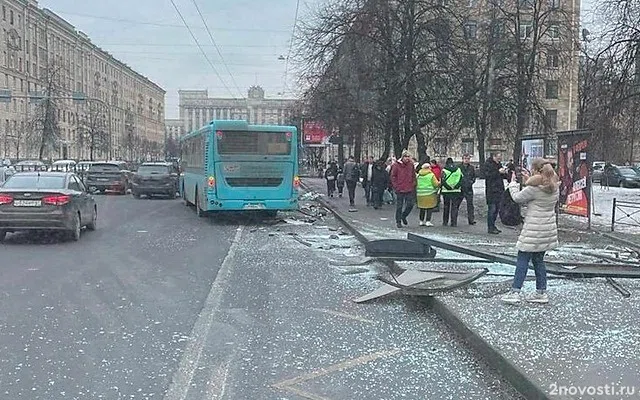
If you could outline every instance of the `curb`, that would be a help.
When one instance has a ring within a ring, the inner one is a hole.
[[[477,333],[463,323],[457,314],[436,297],[428,296],[426,302],[430,309],[434,312],[479,355],[492,367],[496,369],[519,393],[529,400],[544,400],[551,399],[544,389],[530,379],[515,365],[492,346]],[[319,198],[315,200],[332,213],[335,218],[363,244],[370,241],[350,223],[324,199]],[[391,260],[378,260],[390,268],[393,273],[400,270],[396,262]],[[307,191],[313,190],[303,183],[301,186]]]

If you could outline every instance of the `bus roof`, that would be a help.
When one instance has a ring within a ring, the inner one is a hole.
[[[252,125],[243,120],[212,120],[210,123],[201,128],[182,137],[181,140],[185,140],[209,131],[210,129],[217,130],[227,130],[250,131],[259,131],[282,132],[297,132],[297,128],[295,126],[275,125]]]

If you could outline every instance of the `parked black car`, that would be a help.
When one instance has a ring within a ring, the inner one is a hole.
[[[606,186],[606,185],[611,186],[628,187],[626,188],[635,187],[640,187],[640,173],[632,167],[612,166],[604,167],[604,171],[601,177],[601,185]]]
[[[141,195],[145,195],[148,197],[154,195],[165,195],[171,198],[175,198],[178,190],[178,186],[179,176],[178,171],[172,163],[143,163],[133,175],[131,185],[132,195],[136,198],[140,198]]]
[[[0,189],[0,241],[4,240],[7,233],[12,232],[30,230],[51,230],[68,232],[73,240],[79,240],[81,228],[85,226],[90,230],[96,230],[97,214],[97,207],[94,199],[80,179],[76,174],[69,172],[18,172],[10,177]]]
[[[84,174],[84,182],[86,186],[100,192],[104,192],[108,190],[116,191],[125,195],[129,187],[129,179],[130,173],[126,168],[126,164],[118,162],[93,162],[88,168]]]

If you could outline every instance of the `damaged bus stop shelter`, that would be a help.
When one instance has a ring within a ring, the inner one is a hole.
[[[409,270],[398,267],[393,261],[441,262],[471,263],[497,263],[516,266],[516,257],[493,253],[451,243],[439,241],[425,236],[409,233],[406,239],[385,239],[366,242],[366,256],[384,261],[391,262],[391,279],[379,278],[383,285],[372,292],[353,300],[360,303],[382,297],[399,291],[407,294],[431,296],[438,293],[447,292],[468,285],[490,272],[487,268],[478,268],[463,272],[432,271],[426,270]],[[640,279],[640,266],[618,263],[585,263],[550,261],[545,261],[547,274],[562,276],[566,278],[603,278],[625,297],[629,297],[630,293],[613,279],[616,278]],[[437,258],[437,248],[473,258]]]

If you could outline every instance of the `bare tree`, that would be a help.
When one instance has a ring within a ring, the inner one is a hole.
[[[61,139],[58,115],[62,105],[60,98],[62,86],[62,79],[64,72],[64,67],[63,65],[50,61],[44,71],[46,72],[41,78],[43,82],[43,97],[35,109],[35,114],[28,123],[30,136],[27,140],[37,149],[38,157],[41,161],[47,154],[51,154]]]
[[[598,3],[595,14],[600,16],[595,32],[591,33],[585,29],[582,34],[583,44],[581,52],[579,96],[580,100],[578,118],[579,127],[592,129],[592,140],[596,156],[605,161],[624,163],[636,161],[636,153],[640,131],[640,122],[637,115],[640,110],[640,4],[636,2],[606,0]]]
[[[128,153],[128,157],[129,161],[134,161],[136,155],[136,149],[138,146],[138,138],[136,133],[136,129],[134,115],[133,111],[128,107],[125,111],[125,121],[124,119],[125,130],[123,140],[123,146],[127,149]]]
[[[88,148],[90,160],[94,161],[96,154],[103,154],[107,152],[109,148],[109,137],[107,115],[104,105],[94,101],[88,100],[85,105],[83,113],[79,118],[77,130],[78,136],[78,143],[81,148]]]
[[[180,151],[179,150],[179,143],[178,139],[171,136],[168,136],[165,145],[165,156],[173,158],[174,157],[178,157]]]
[[[324,115],[331,115],[341,131],[346,127],[352,135],[357,154],[362,132],[384,139],[384,156],[389,154],[391,146],[398,157],[414,136],[417,140],[419,157],[426,156],[427,142],[422,129],[458,109],[476,92],[474,87],[468,93],[459,78],[460,68],[463,64],[459,44],[462,33],[456,29],[455,15],[435,1],[413,0],[383,1],[336,0],[314,12],[300,30],[298,59],[303,75],[312,86],[311,96],[316,104],[315,109],[324,108]]]

